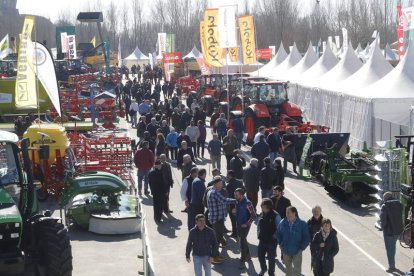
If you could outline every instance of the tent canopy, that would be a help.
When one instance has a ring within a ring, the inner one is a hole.
[[[123,60],[129,60],[138,61],[145,60],[149,60],[148,56],[144,55],[138,47],[138,45],[133,52],[127,57]]]
[[[286,59],[278,66],[273,69],[267,76],[273,78],[281,79],[285,75],[287,71],[294,67],[302,58],[302,57],[297,48],[296,43],[294,43],[290,53]]]
[[[318,61],[318,57],[314,50],[311,42],[310,41],[308,49],[303,58],[293,67],[287,72],[284,78],[294,82],[295,81],[299,78],[301,77],[302,73],[306,72],[309,68],[310,68]]]
[[[260,69],[251,73],[249,73],[253,76],[268,76],[272,71],[275,68],[279,65],[286,59],[288,55],[284,48],[282,41],[279,47],[279,48],[279,49],[276,55],[265,65]]]
[[[185,60],[186,59],[194,59],[200,57],[202,57],[202,54],[196,47],[195,45],[190,52],[182,58]]]

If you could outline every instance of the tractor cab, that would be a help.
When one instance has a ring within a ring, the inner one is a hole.
[[[275,115],[280,115],[282,109],[282,105],[288,102],[287,89],[287,83],[282,82],[262,81],[254,81],[248,81],[244,86],[244,93],[246,97],[250,99],[252,104],[264,105],[267,109],[270,115],[277,114]]]
[[[207,95],[212,97],[216,100],[218,101],[219,100],[221,91],[225,84],[226,83],[225,78],[222,74],[212,74],[210,75],[205,75],[201,76],[200,81],[200,98]]]
[[[16,76],[17,72],[17,66],[16,61],[12,60],[0,60],[0,77],[12,77]]]

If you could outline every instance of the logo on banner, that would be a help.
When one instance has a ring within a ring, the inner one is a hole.
[[[209,43],[208,48],[208,54],[212,59],[214,61],[219,62],[219,58],[220,54],[217,50],[218,46],[219,48],[218,42],[215,37],[215,33],[217,26],[216,22],[215,21],[216,17],[212,16],[208,16],[207,25],[207,30],[206,30],[208,35],[207,38],[207,42]]]
[[[163,63],[167,64],[168,63],[180,63],[182,58],[181,57],[181,52],[174,52],[172,53],[163,53]]]
[[[242,46],[243,54],[243,60],[244,64],[251,64],[255,62],[256,62],[256,48],[254,34],[254,28],[253,17],[251,16],[242,16],[244,17],[239,17],[238,21],[239,21],[240,30]]]
[[[258,59],[271,59],[272,55],[272,49],[268,48],[264,48],[262,49],[258,49],[256,53]]]

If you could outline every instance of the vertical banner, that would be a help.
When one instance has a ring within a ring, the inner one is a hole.
[[[158,33],[158,55],[161,56],[162,56],[162,54],[166,52],[166,33]]]
[[[256,62],[256,48],[255,41],[254,26],[253,17],[250,15],[246,15],[248,16],[243,16],[238,18],[238,23],[240,31],[241,38],[241,42],[243,57],[243,63],[246,64],[252,64]]]
[[[348,39],[348,33],[346,28],[342,28],[343,40],[342,53],[346,53],[346,52],[348,49],[348,44],[349,46]]]
[[[16,81],[15,90],[15,100],[16,108],[21,109],[32,109],[37,108],[37,100],[35,72],[33,70],[33,51],[29,51],[34,47],[28,47],[28,43],[32,44],[31,43],[31,34],[33,29],[34,23],[34,16],[26,16],[24,21],[18,54],[18,60]]]
[[[28,46],[34,48],[34,53],[35,71],[38,78],[42,84],[58,114],[61,116],[61,111],[60,104],[59,93],[54,64],[51,54],[43,44],[34,42],[32,45]]]
[[[175,48],[175,35],[173,34],[167,33],[166,35],[165,52],[168,53],[174,52]]]
[[[403,14],[403,10],[399,4],[397,7],[397,15],[398,19],[397,30],[397,39],[398,55],[399,61],[403,57],[405,53],[404,44],[404,31],[407,29],[408,25],[407,18],[406,14]]]
[[[12,50],[10,49],[9,34],[5,34],[7,35],[0,41],[0,59],[2,59],[9,55],[11,52],[12,54]]]
[[[122,64],[122,60],[121,47],[121,40],[119,36],[118,47],[118,52],[117,56],[118,60],[118,66],[119,68]]]
[[[204,58],[202,57],[197,57],[196,60],[200,69],[202,75],[210,75],[210,69],[206,63],[205,62]]]
[[[75,59],[77,58],[76,41],[76,36],[74,35],[69,35],[65,38],[67,38],[67,55],[68,59]]]
[[[152,70],[154,67],[154,65],[152,53],[149,53],[148,55],[149,59],[149,63]]]
[[[328,42],[332,48],[333,41],[333,37],[332,36],[328,36]]]
[[[337,49],[340,49],[341,45],[340,44],[340,36],[335,36],[335,42]]]
[[[218,24],[219,40],[219,44],[221,48],[228,48],[237,47],[236,30],[236,13],[235,6],[225,6],[219,8],[218,15]]]
[[[67,34],[66,32],[62,32],[61,34],[60,32],[61,48],[61,52],[66,54],[68,52],[67,48],[68,50],[67,38]]]
[[[210,66],[219,67],[223,67],[222,57],[224,52],[222,48],[220,48],[219,44],[218,21],[218,9],[206,9],[204,13],[204,27],[205,43],[205,47],[206,53],[203,53],[206,61]]]

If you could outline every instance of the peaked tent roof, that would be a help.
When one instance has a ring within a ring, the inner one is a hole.
[[[295,80],[298,78],[300,78],[301,74],[308,70],[310,68],[318,61],[318,57],[314,50],[311,42],[310,41],[308,49],[303,58],[293,67],[286,73],[285,78],[291,81]]]
[[[296,43],[294,43],[290,53],[286,59],[278,66],[273,69],[267,76],[270,77],[280,79],[285,75],[286,71],[292,68],[302,59],[302,55],[299,52],[297,48]]]
[[[356,49],[355,50],[355,54],[357,55],[363,50],[360,43],[359,43]]]
[[[328,72],[321,77],[315,80],[315,83],[319,83],[321,88],[328,89],[335,89],[338,87],[338,83],[344,80],[353,74],[357,71],[362,67],[362,63],[355,54],[354,50],[350,42],[347,50],[344,54],[343,57],[335,67],[334,67]]]
[[[369,86],[353,91],[350,94],[357,97],[371,99],[373,106],[373,117],[384,120],[395,124],[408,126],[410,119],[410,110],[414,104],[414,63],[411,61],[414,60],[414,46],[410,43],[405,55],[397,66],[388,74],[381,79]]]
[[[279,47],[279,48],[279,49],[276,55],[265,65],[260,69],[256,71],[250,73],[251,76],[265,76],[269,74],[273,69],[279,65],[286,59],[288,55],[284,47],[282,41]]]
[[[123,60],[149,60],[148,56],[144,55],[138,47],[138,45],[133,52],[134,53],[132,53],[127,57]]]
[[[338,85],[337,91],[345,92],[354,90],[362,88],[367,86],[379,80],[389,73],[393,68],[389,63],[384,57],[381,52],[378,41],[374,47],[373,52],[371,56],[363,66],[363,67],[354,74]]]
[[[338,63],[338,59],[336,58],[331,49],[331,47],[326,47],[326,49],[323,54],[315,64],[302,74],[301,78],[297,80],[297,84],[298,83],[306,85],[310,84],[314,79],[315,78],[317,78],[321,76],[330,70]],[[328,41],[327,46],[329,46],[329,42]]]
[[[185,56],[184,55],[183,59],[189,59],[193,58],[194,59],[202,56],[202,54],[196,47],[195,45],[190,52]]]

